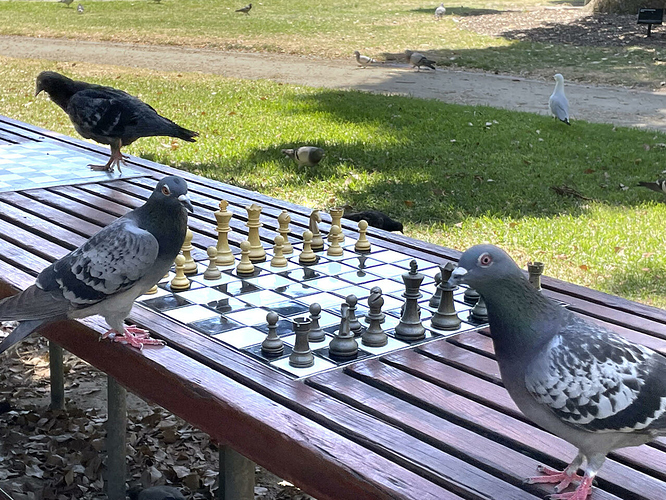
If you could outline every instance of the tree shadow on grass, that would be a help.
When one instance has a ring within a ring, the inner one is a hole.
[[[468,16],[478,16],[500,14],[507,11],[505,10],[500,10],[480,8],[473,8],[461,6],[459,7],[452,7],[446,6],[446,11],[445,15],[452,16],[459,16],[463,17]],[[432,8],[424,8],[410,9],[409,12],[422,13],[434,16],[436,6]]]

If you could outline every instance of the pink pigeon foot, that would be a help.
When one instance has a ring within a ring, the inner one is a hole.
[[[539,464],[537,471],[545,475],[542,476],[532,477],[525,479],[525,484],[557,484],[554,491],[559,492],[565,489],[573,482],[580,482],[584,480],[583,476],[576,473],[570,474],[566,473],[566,471],[558,471]]]
[[[125,164],[128,157],[119,152],[112,151],[111,156],[108,162],[104,165],[89,165],[91,170],[100,171],[104,171],[113,172],[114,168],[117,167],[119,172],[121,172],[121,163]]]
[[[593,477],[585,477],[581,482],[577,489],[572,492],[564,493],[557,493],[549,496],[548,498],[552,500],[587,500],[587,498],[591,493],[592,489]]]
[[[161,346],[165,345],[165,341],[149,338],[149,331],[133,326],[125,326],[123,334],[118,333],[116,330],[112,329],[103,334],[101,338],[107,338],[111,336],[113,342],[120,342],[142,350],[145,345],[156,345]]]

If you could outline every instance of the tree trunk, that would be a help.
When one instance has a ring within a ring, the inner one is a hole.
[[[666,5],[666,0],[591,0],[588,5],[592,12],[597,13],[628,14],[637,14],[640,7],[641,8],[664,8]]]

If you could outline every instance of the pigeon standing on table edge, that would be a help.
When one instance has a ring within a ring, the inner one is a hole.
[[[187,228],[187,211],[193,211],[185,180],[175,175],[161,179],[144,205],[124,215],[99,231],[79,247],[41,271],[34,284],[16,295],[0,300],[0,321],[19,321],[18,325],[0,344],[0,354],[29,335],[39,327],[53,321],[88,317],[97,314],[103,317],[111,328],[103,337],[113,333],[113,340],[141,348],[145,345],[162,345],[161,341],[150,339],[144,330],[124,324],[136,298],[148,291],[168,272],[184,241]]]
[[[533,422],[577,447],[578,454],[570,465],[562,472],[543,467],[539,469],[545,475],[527,479],[529,483],[556,483],[556,493],[549,498],[560,500],[585,500],[591,491],[593,481],[604,462],[608,453],[619,448],[644,444],[666,433],[666,357],[646,347],[631,343],[613,332],[572,312],[538,292],[529,282],[521,270],[506,252],[492,245],[478,245],[465,251],[451,277],[452,284],[466,283],[484,298],[488,312],[490,331],[503,383],[519,409]],[[575,491],[562,493],[572,482],[580,482]],[[575,473],[584,463],[584,477]]]

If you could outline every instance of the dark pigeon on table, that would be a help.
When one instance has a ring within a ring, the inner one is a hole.
[[[311,167],[317,165],[323,158],[325,154],[324,149],[314,146],[303,146],[293,149],[282,149],[281,152],[295,161],[300,166],[307,166]]]
[[[145,330],[123,325],[136,298],[145,293],[158,282],[169,270],[184,241],[187,228],[187,212],[194,210],[187,194],[187,183],[178,176],[168,176],[159,181],[146,203],[116,220],[94,235],[81,246],[44,269],[37,277],[35,284],[18,294],[0,301],[0,321],[19,321],[18,325],[0,344],[0,354],[45,323],[66,318],[82,318],[97,314],[103,317],[112,329],[104,336],[113,335],[113,341],[127,343],[138,348],[162,343],[149,338]]]
[[[198,133],[187,129],[160,115],[150,106],[139,99],[121,90],[109,87],[73,80],[56,72],[44,71],[38,75],[36,82],[36,95],[43,91],[49,94],[50,98],[67,113],[78,133],[85,138],[104,144],[109,144],[111,148],[111,157],[105,165],[90,165],[95,170],[113,171],[116,165],[120,172],[120,163],[126,160],[120,151],[121,147],[129,145],[141,137],[162,136],[174,137],[194,143]]]
[[[505,387],[520,410],[536,424],[578,447],[578,454],[570,465],[562,472],[543,467],[538,470],[545,475],[527,479],[528,483],[554,483],[558,494],[548,497],[553,499],[585,500],[590,492],[594,478],[602,466],[608,453],[618,448],[644,444],[666,433],[666,357],[646,347],[631,343],[613,332],[572,312],[538,292],[507,253],[493,245],[477,245],[464,252],[451,278],[454,284],[464,283],[477,290],[485,300],[496,357]],[[575,492],[560,493],[573,482],[580,482]],[[577,471],[583,465],[584,476],[577,475]]]
[[[649,182],[643,181],[639,181],[638,186],[642,186],[654,191],[659,192],[666,194],[666,180],[662,179],[658,179],[660,180]]]
[[[140,488],[131,488],[128,492],[129,500],[185,500],[185,498],[178,488],[170,486],[156,486],[141,490]]]
[[[396,231],[403,232],[403,224],[390,218],[388,215],[376,210],[367,210],[362,212],[352,213],[345,213],[343,217],[357,222],[364,219],[368,224],[370,226],[388,231]]]

